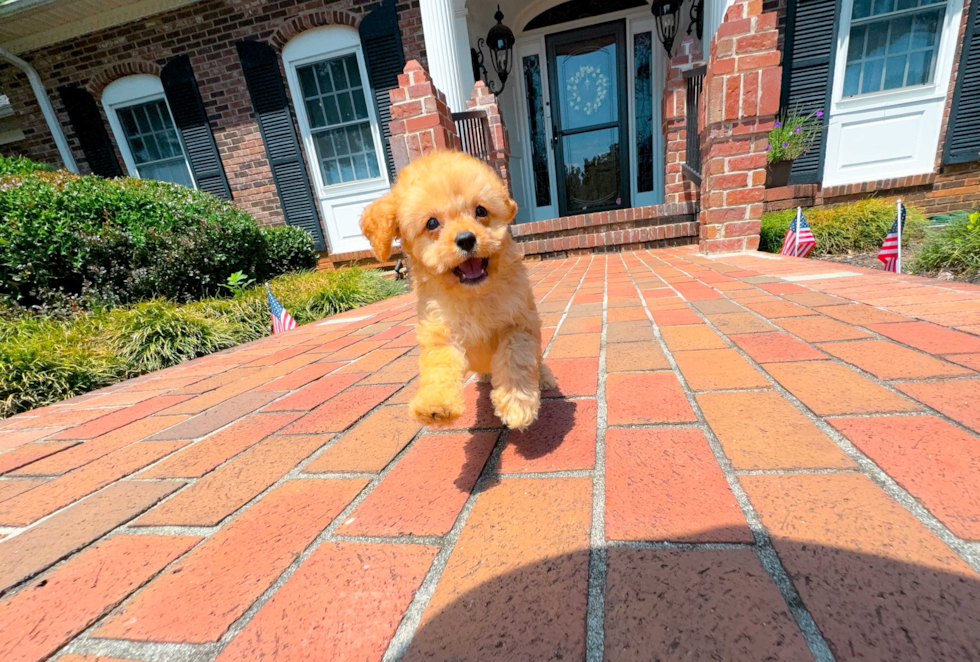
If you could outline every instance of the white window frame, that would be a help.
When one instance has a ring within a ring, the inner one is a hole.
[[[844,98],[843,93],[853,0],[843,0],[838,38],[823,181],[825,187],[931,173],[935,168],[938,143],[962,16],[963,0],[947,0],[933,81],[927,84],[868,93]],[[864,163],[848,164],[845,150],[855,147],[846,134],[849,131],[874,137],[874,148],[879,151],[877,158]]]
[[[319,200],[340,195],[386,189],[390,186],[381,133],[375,111],[373,95],[357,31],[346,26],[325,26],[307,31],[289,41],[283,49],[282,58],[309,169],[312,175]],[[297,69],[310,64],[355,54],[362,81],[380,177],[329,185],[323,180],[321,166],[319,162],[298,76]]]
[[[162,83],[159,77],[148,74],[136,74],[117,79],[105,87],[101,96],[101,102],[117,145],[124,161],[128,176],[135,178],[140,178],[138,166],[129,146],[129,142],[118,115],[118,111],[129,107],[159,100],[163,100],[176,131],[184,159],[193,187],[197,189],[197,184],[180,131],[176,129],[176,124],[173,119],[173,114],[167,101]]]

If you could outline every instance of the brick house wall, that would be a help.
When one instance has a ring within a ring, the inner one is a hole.
[[[82,174],[90,171],[57,93],[58,86],[75,83],[90,90],[97,101],[106,85],[121,76],[138,73],[158,74],[169,57],[182,53],[189,56],[236,204],[264,224],[282,224],[284,219],[234,43],[244,39],[261,39],[280,49],[289,38],[309,28],[338,23],[355,26],[377,3],[358,0],[341,0],[337,2],[280,0],[204,0],[188,6],[19,55],[36,68],[48,91]],[[40,161],[60,163],[57,150],[25,76],[11,66],[0,68],[0,77],[26,139],[4,146],[4,154],[21,154]],[[405,57],[426,63],[418,0],[409,0],[396,6]],[[119,164],[124,163],[116,147]]]

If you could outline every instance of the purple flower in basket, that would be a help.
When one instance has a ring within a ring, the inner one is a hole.
[[[819,111],[816,111],[815,115],[817,118],[821,118],[824,116],[824,112],[821,110],[817,110]]]
[[[789,146],[789,143],[787,142],[783,142],[781,146],[785,148]]]
[[[780,128],[782,125],[783,124],[779,121],[776,121],[774,125],[775,128]]]

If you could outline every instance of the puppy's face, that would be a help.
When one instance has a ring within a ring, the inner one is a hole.
[[[492,169],[481,161],[459,152],[436,152],[414,162],[401,171],[396,186],[388,194],[368,207],[362,217],[361,226],[379,259],[388,259],[393,239],[400,238],[405,251],[412,259],[412,265],[448,289],[474,292],[494,277],[499,267],[499,256],[511,240],[507,226],[513,220],[517,207]]]

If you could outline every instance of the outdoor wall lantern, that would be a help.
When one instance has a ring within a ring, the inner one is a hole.
[[[668,55],[670,57],[679,23],[679,14],[683,1],[681,0],[653,0],[651,7],[651,11],[655,18],[658,29],[658,36]]]
[[[482,38],[478,40],[478,49],[471,49],[471,56],[473,61],[474,77],[483,81],[496,96],[502,93],[513,65],[512,55],[515,37],[511,29],[501,23],[504,17],[499,5],[494,17],[497,22],[489,31],[485,42]],[[501,85],[497,88],[494,82],[488,80],[487,70],[484,64],[483,46],[485,45],[489,48],[492,65]]]
[[[692,28],[696,28],[697,37],[699,41],[703,40],[704,14],[704,0],[693,0],[689,16],[689,23],[687,33],[690,36]]]

